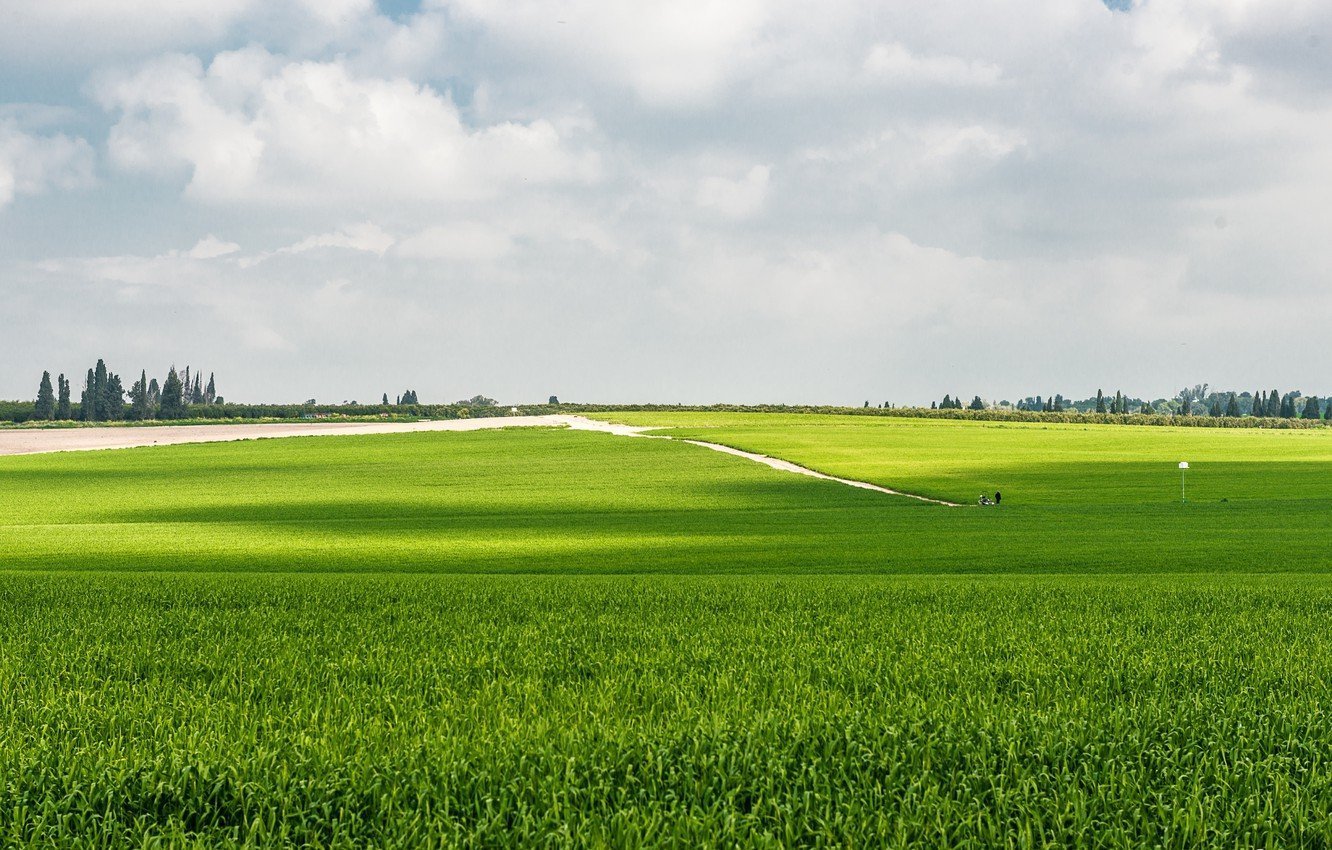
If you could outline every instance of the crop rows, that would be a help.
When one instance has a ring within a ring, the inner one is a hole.
[[[7,842],[107,846],[149,843],[470,846],[721,845],[954,846],[1321,846],[1332,840],[1332,727],[1327,723],[1332,677],[1332,580],[1321,578],[713,578],[10,574],[0,578],[0,834]]]

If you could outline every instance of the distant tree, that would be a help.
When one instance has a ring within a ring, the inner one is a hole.
[[[385,407],[389,405],[388,397],[386,393],[384,393],[382,399],[382,403]]]
[[[1235,393],[1231,392],[1229,398],[1225,412],[1226,417],[1236,418],[1241,416],[1241,409],[1239,401]]]
[[[201,404],[204,400],[204,390],[201,377],[201,373],[195,372],[193,388],[190,394],[190,399],[192,404]]]
[[[213,404],[217,402],[218,398],[216,390],[214,374],[210,372],[210,376],[205,391],[205,397],[204,401],[208,404]]]
[[[108,420],[113,421],[123,420],[125,416],[125,393],[120,375],[113,373],[109,373],[105,390],[105,407]]]
[[[142,421],[151,419],[153,410],[149,395],[149,384],[146,374],[146,370],[141,370],[141,377],[131,388],[129,395],[130,399],[130,410],[128,415],[131,420]]]
[[[1320,406],[1317,397],[1312,396],[1307,399],[1301,418],[1308,420],[1317,420],[1321,418]]]
[[[952,409],[952,401],[950,396],[947,393],[943,398],[939,405],[940,409]]]
[[[558,397],[554,395],[550,395],[547,404],[557,406],[560,404]]]
[[[99,358],[94,369],[94,379],[91,390],[94,413],[93,421],[106,421],[109,417],[108,373],[104,361]]]
[[[185,417],[186,413],[183,395],[184,391],[183,382],[173,366],[161,388],[161,397],[159,413],[159,417],[163,419],[180,419]]]
[[[1102,390],[1098,388],[1096,397],[1095,412],[1101,414],[1103,414],[1107,412],[1104,396]]]
[[[1208,411],[1209,415],[1214,418],[1219,418],[1223,415],[1224,410],[1221,404],[1219,396],[1214,395]]]
[[[1332,398],[1329,398],[1325,406],[1324,415],[1324,420],[1332,424]]]
[[[95,421],[96,413],[96,405],[94,400],[95,382],[95,372],[92,368],[87,373],[81,395],[81,406],[80,413],[82,421]]]
[[[1154,413],[1153,405],[1150,400],[1146,400],[1143,404],[1141,409],[1141,413],[1145,415]]]
[[[1061,394],[1056,394],[1052,408],[1053,412],[1063,412],[1065,408],[1065,400]]]
[[[870,401],[866,400],[863,405],[863,409],[868,409],[870,405]]]
[[[1296,412],[1295,410],[1294,393],[1282,397],[1278,415],[1283,418],[1295,418]]]
[[[414,405],[419,404],[417,393],[413,390],[407,390],[400,396],[400,404],[407,405]]]
[[[55,417],[60,420],[69,420],[72,416],[72,412],[70,392],[70,383],[63,373],[58,376],[57,384],[59,393],[56,410]]]
[[[1270,417],[1275,417],[1280,416],[1280,393],[1274,388],[1267,396],[1264,415]]]
[[[1177,399],[1179,403],[1179,409],[1180,415],[1186,416],[1190,415],[1193,398],[1193,390],[1185,386],[1177,395]]]
[[[969,406],[969,409],[974,410],[985,410],[985,404],[979,395],[976,395],[973,399]]]
[[[937,408],[937,403],[933,401],[931,401],[930,405],[930,409],[933,410]]]
[[[50,420],[54,418],[56,406],[55,395],[49,372],[44,370],[39,386],[34,408],[34,418],[40,420]]]
[[[160,407],[161,401],[161,388],[156,378],[149,380],[148,391],[148,400],[150,408],[155,411]]]

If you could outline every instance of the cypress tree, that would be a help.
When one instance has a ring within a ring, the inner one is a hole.
[[[34,407],[34,418],[40,420],[50,420],[54,418],[56,405],[54,392],[49,371],[44,371],[39,385],[39,389]]]
[[[1241,416],[1241,408],[1236,394],[1232,392],[1229,397],[1225,413],[1226,417],[1237,418]]]
[[[1098,388],[1096,397],[1095,412],[1099,414],[1103,414],[1107,412],[1104,396],[1102,390]]]
[[[1209,415],[1214,418],[1219,418],[1223,415],[1223,411],[1219,396],[1214,396],[1211,406],[1209,408]]]
[[[1254,393],[1252,397],[1250,415],[1260,417],[1264,415],[1265,411],[1266,400],[1265,393],[1260,391]]]
[[[96,364],[93,375],[94,380],[90,389],[94,421],[105,421],[109,418],[108,377],[107,369],[103,360],[99,358]]]
[[[210,377],[205,392],[205,400],[209,405],[216,403],[217,396],[214,377],[214,373],[210,373]]]
[[[159,415],[161,419],[179,419],[185,417],[185,409],[183,395],[183,384],[176,370],[172,366],[161,390],[161,399]]]
[[[1117,390],[1116,392],[1115,405],[1116,408],[1114,412],[1121,415],[1127,413],[1127,401],[1121,391]]]
[[[952,405],[950,396],[946,394],[943,399],[939,406],[941,410],[942,409],[951,409]]]
[[[1282,418],[1295,418],[1294,394],[1285,396],[1281,399],[1279,413]]]
[[[1301,418],[1308,420],[1317,420],[1321,418],[1320,406],[1317,397],[1311,397],[1306,402]]]
[[[383,393],[382,404],[384,406],[388,406],[389,404],[388,398],[386,393]]]
[[[72,416],[70,392],[70,383],[63,373],[58,376],[57,384],[59,393],[56,412],[56,418],[60,420],[69,420]]]
[[[148,387],[148,400],[149,406],[152,411],[156,411],[161,402],[161,389],[156,378],[150,380]]]
[[[108,420],[115,421],[124,419],[125,413],[125,394],[120,375],[111,372],[108,376],[105,392],[105,401]]]
[[[94,399],[95,374],[93,369],[89,369],[86,376],[84,385],[81,396],[81,403],[80,418],[86,422],[95,421],[96,407]]]
[[[148,387],[149,387],[146,370],[141,370],[141,376],[139,380],[132,388],[130,393],[131,405],[130,418],[140,421],[151,419],[152,410],[150,404]]]
[[[1280,415],[1280,396],[1277,390],[1273,389],[1266,397],[1265,416],[1272,417],[1276,417]]]

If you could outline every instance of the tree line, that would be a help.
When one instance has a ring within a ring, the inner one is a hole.
[[[1029,396],[1014,403],[1007,400],[987,404],[978,396],[965,408],[971,410],[1014,410],[1022,412],[1100,414],[1115,416],[1142,415],[1225,418],[1271,418],[1332,421],[1332,399],[1305,395],[1299,390],[1283,393],[1278,390],[1248,392],[1214,391],[1205,383],[1183,388],[1171,398],[1151,400],[1131,397],[1118,389],[1112,397],[1099,388],[1095,396],[1075,401],[1058,394],[1049,397]],[[930,409],[959,410],[964,408],[960,398],[945,394],[941,402],[931,402]]]
[[[210,373],[206,385],[199,370],[192,373],[190,367],[179,373],[173,365],[161,383],[155,378],[149,379],[145,370],[141,370],[141,377],[126,391],[121,376],[108,369],[103,359],[99,358],[94,366],[87,370],[77,408],[72,403],[70,382],[62,372],[53,387],[50,371],[44,371],[39,385],[32,418],[39,421],[65,420],[95,422],[186,418],[190,405],[221,404],[224,400],[217,395],[214,374]]]

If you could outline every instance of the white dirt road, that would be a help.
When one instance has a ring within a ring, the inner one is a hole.
[[[651,436],[642,433],[652,429],[597,421],[573,415],[548,415],[544,416],[518,416],[412,422],[342,422],[304,421],[288,423],[240,424],[0,430],[0,456],[140,447],[292,437],[364,435],[444,431],[455,432],[516,427],[560,427],[634,437]],[[934,504],[959,507],[953,503],[889,489],[871,483],[835,477],[783,460],[703,441],[683,440],[690,444],[758,462],[780,471],[799,474],[885,494],[910,498]]]

